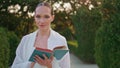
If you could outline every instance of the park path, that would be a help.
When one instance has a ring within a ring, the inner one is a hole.
[[[70,54],[71,66],[71,68],[98,68],[97,64],[85,64],[79,59],[74,55],[72,54]]]

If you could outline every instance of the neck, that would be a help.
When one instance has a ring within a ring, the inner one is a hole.
[[[38,36],[44,37],[47,36],[47,38],[50,34],[50,29],[46,30],[39,30],[38,32]]]

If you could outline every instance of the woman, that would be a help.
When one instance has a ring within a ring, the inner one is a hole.
[[[68,49],[67,43],[65,37],[64,37],[58,33],[51,29],[50,24],[51,26],[51,23],[54,19],[54,17],[51,6],[47,3],[42,3],[38,4],[38,5],[35,10],[35,14],[34,17],[36,24],[38,28],[39,29],[34,32],[24,36],[21,41],[18,47],[17,48],[16,52],[16,56],[12,66],[12,68],[47,68],[45,67],[50,68],[70,68],[70,59],[69,52],[60,60],[56,60],[56,58],[52,56],[48,59],[45,55],[43,55],[45,59],[44,60],[42,59],[38,56],[36,56],[34,57],[36,62],[30,62],[29,59],[32,53],[36,47],[47,49],[53,50],[55,47],[63,45],[67,47],[65,48]]]

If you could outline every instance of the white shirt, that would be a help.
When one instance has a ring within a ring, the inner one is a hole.
[[[16,52],[16,56],[12,66],[10,67],[13,68],[30,68],[31,61],[30,63],[29,59],[30,57],[35,48],[34,46],[35,40],[38,30],[34,32],[24,36],[18,46]],[[54,47],[55,49],[55,47],[63,45],[67,47],[68,50],[68,48],[67,43],[65,37],[64,37],[58,33],[53,30],[51,30],[50,33],[50,35],[48,39],[48,49],[53,50]],[[53,63],[52,61],[52,65],[53,67],[51,68],[70,68],[70,59],[69,52],[60,60],[59,61],[54,58]],[[34,68],[47,68],[43,66],[38,65],[40,64],[35,64]]]

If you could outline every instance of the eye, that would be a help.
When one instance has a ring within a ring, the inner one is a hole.
[[[51,17],[47,15],[43,16],[46,18],[50,18]]]
[[[40,15],[36,15],[36,18],[41,18],[41,16]]]

